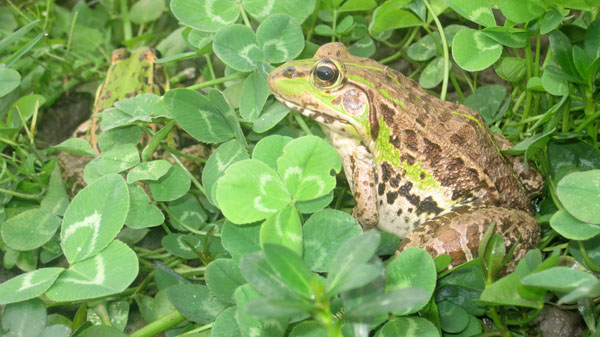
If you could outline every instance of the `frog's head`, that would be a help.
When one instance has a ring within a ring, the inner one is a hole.
[[[377,123],[370,114],[371,103],[366,91],[356,83],[353,74],[354,69],[369,60],[351,56],[342,43],[329,43],[320,48],[312,59],[290,61],[280,66],[271,72],[268,78],[268,84],[275,97],[293,109],[317,121],[334,132],[359,139],[366,145],[370,145],[376,137],[371,126]]]

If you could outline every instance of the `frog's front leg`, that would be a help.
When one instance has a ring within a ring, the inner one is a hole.
[[[524,211],[499,207],[488,207],[472,208],[467,206],[439,216],[422,224],[406,237],[398,248],[398,253],[408,246],[415,246],[423,248],[435,257],[442,254],[450,254],[452,261],[452,266],[458,265],[477,257],[478,248],[482,238],[491,223],[496,222],[494,231],[501,234],[507,247],[517,244],[511,264],[507,267],[510,271],[516,266],[516,262],[523,258],[528,250],[537,246],[539,242],[540,232],[539,226],[534,218]]]
[[[376,227],[378,222],[377,197],[375,187],[375,182],[374,171],[370,166],[364,165],[355,165],[352,175],[352,188],[355,201],[355,206],[352,214],[358,221],[365,230]]]

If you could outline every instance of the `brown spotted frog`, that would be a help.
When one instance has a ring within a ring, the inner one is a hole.
[[[450,254],[453,266],[475,258],[481,238],[491,224],[495,222],[495,231],[503,235],[506,245],[518,243],[514,252],[515,260],[522,258],[527,250],[537,245],[540,233],[536,220],[531,216],[532,206],[530,197],[543,187],[543,178],[535,170],[526,171],[523,159],[506,157],[500,152],[513,146],[506,138],[491,131],[477,112],[468,107],[439,99],[427,93],[413,81],[397,71],[370,59],[352,56],[342,43],[329,43],[320,47],[313,58],[285,63],[270,73],[267,81],[275,97],[293,109],[317,121],[342,158],[344,171],[356,203],[353,214],[364,228],[376,227],[404,239],[399,250],[409,246],[420,246],[434,255]]]

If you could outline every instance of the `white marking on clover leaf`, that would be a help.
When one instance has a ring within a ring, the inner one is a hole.
[[[471,14],[474,19],[479,19],[489,13],[486,9],[488,8],[484,7],[481,7],[474,10],[473,10]]]
[[[259,190],[261,194],[265,195],[269,194],[268,193],[265,188],[266,184],[272,180],[273,180],[273,176],[270,174],[268,173],[264,173],[260,175],[259,180]]]
[[[102,285],[104,282],[106,277],[105,270],[105,263],[103,257],[100,255],[96,255],[93,259],[94,262],[96,262],[96,276],[92,279],[88,281],[79,279],[70,278],[66,278],[62,281],[66,282],[70,282],[78,284],[93,285]]]
[[[269,208],[263,205],[261,202],[262,197],[260,196],[258,196],[254,198],[253,203],[254,208],[261,212],[268,213],[273,213],[277,211],[277,209]]]
[[[88,228],[92,229],[92,237],[88,241],[89,243],[87,251],[93,251],[95,247],[96,242],[99,235],[99,230],[100,224],[102,217],[98,211],[94,211],[92,215],[88,216],[81,221],[74,223],[66,229],[63,233],[62,239],[63,243],[69,240],[70,237],[77,231],[84,228]],[[82,247],[78,247],[77,249],[78,253],[82,251]]]
[[[259,18],[263,18],[270,14],[273,9],[275,0],[267,0],[265,4],[263,5],[262,10],[261,12],[256,13],[256,16]]]
[[[206,114],[208,113],[206,111],[202,111],[197,115],[203,120],[206,125],[206,133],[207,133],[214,137],[215,135],[215,133],[213,131],[212,124],[209,120]]]
[[[302,242],[302,237],[299,235],[295,233],[287,233],[286,237],[292,242],[294,243],[298,243]]]
[[[21,285],[17,291],[21,291],[26,290],[26,289],[35,287],[46,282],[48,280],[42,280],[36,283],[32,283],[32,280],[36,273],[37,275],[37,271],[33,271],[35,272],[27,273],[23,278],[23,280]]]
[[[186,242],[182,240],[186,238],[185,236],[178,236],[176,240],[178,246],[181,250],[190,252],[193,250],[187,245],[191,242]],[[192,246],[195,248],[199,248],[200,247],[200,243],[198,240],[194,245],[192,242]]]
[[[228,24],[228,22],[224,20],[213,11],[213,5],[219,0],[205,0],[204,7],[206,14],[207,17],[211,18],[211,22],[216,22],[223,25]]]
[[[272,46],[279,52],[283,55],[282,59],[287,60],[289,55],[288,49],[285,46],[284,42],[280,40],[269,40],[263,43],[263,50],[267,47]]]
[[[251,327],[249,331],[249,336],[252,337],[261,337],[262,335],[262,329],[258,327]]]
[[[185,211],[180,215],[180,219],[182,222],[186,222],[187,219],[191,218],[192,220],[196,220],[196,216],[197,212],[189,211]]]
[[[250,44],[246,46],[239,51],[238,56],[242,58],[249,63],[254,65],[255,63],[249,56],[250,52],[253,48],[257,48],[259,47],[255,44]]]
[[[283,179],[287,184],[288,179],[292,176],[296,176],[301,177],[303,172],[302,168],[298,166],[290,166],[285,170]]]
[[[314,175],[309,175],[305,177],[304,178],[304,182],[308,182],[311,181],[315,184],[317,185],[318,189],[317,195],[321,195],[324,193],[325,189],[325,184],[323,180],[320,176]]]
[[[223,162],[219,156],[216,157],[216,161],[217,167],[220,172],[224,171],[226,167],[228,167],[233,162],[234,158],[237,158],[238,154],[243,151],[239,149],[238,149],[229,157],[227,161]]]
[[[474,35],[474,39],[476,44],[476,49],[483,52],[485,51],[494,50],[500,48],[500,44],[488,44],[485,39],[483,34],[481,35]]]

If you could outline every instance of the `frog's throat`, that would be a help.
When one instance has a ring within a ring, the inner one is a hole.
[[[351,130],[356,133],[355,137],[360,139],[360,140],[369,150],[374,151],[375,147],[375,142],[363,132],[361,132],[362,128],[360,125],[356,125],[356,122],[352,120],[348,120],[334,117],[328,114],[323,113],[306,108],[286,100],[284,98],[274,95],[277,99],[285,104],[289,108],[298,112],[307,117],[311,118],[332,131],[343,135]],[[350,136],[349,134],[345,134],[345,136]]]

